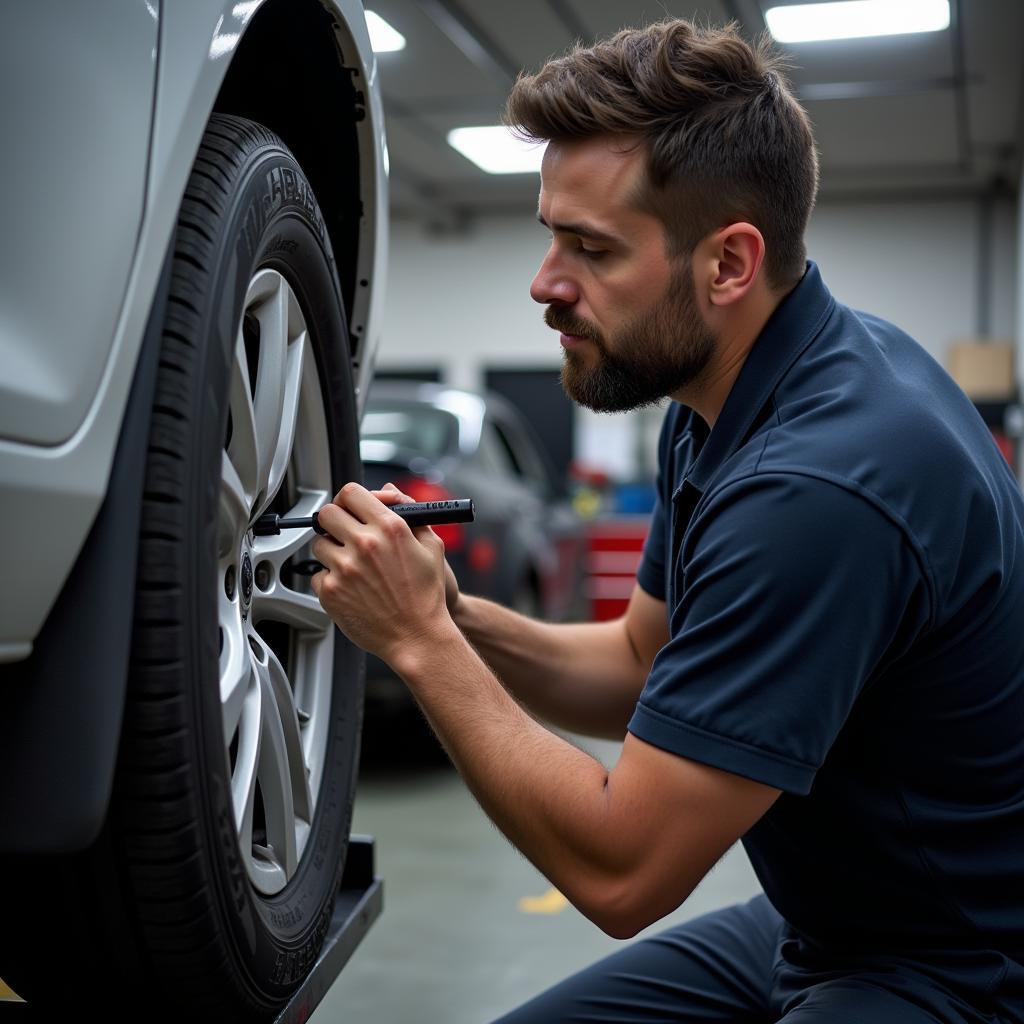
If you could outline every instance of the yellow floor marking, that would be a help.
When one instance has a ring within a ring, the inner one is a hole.
[[[537,914],[556,914],[562,912],[569,904],[569,900],[555,888],[551,888],[543,895],[539,897],[524,897],[518,901],[518,908],[522,913]]]
[[[19,997],[0,979],[0,1001],[20,1001]]]

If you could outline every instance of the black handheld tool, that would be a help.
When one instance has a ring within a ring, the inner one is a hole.
[[[470,522],[475,519],[475,510],[472,498],[453,499],[389,505],[391,511],[403,518],[410,527]],[[284,529],[313,529],[318,535],[326,535],[327,531],[319,525],[318,512],[309,517],[283,518],[275,514],[262,515],[253,525],[253,532],[257,537],[278,534]]]

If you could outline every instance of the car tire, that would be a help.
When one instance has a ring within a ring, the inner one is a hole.
[[[178,1019],[187,1011],[217,1021],[270,1020],[313,966],[326,933],[347,849],[362,717],[365,656],[332,625],[309,588],[311,530],[257,538],[250,527],[261,513],[307,515],[331,498],[342,482],[361,479],[357,418],[345,308],[325,224],[308,181],[281,139],[251,120],[214,114],[203,140],[181,205],[149,438],[128,691],[111,806],[98,843],[82,856],[29,862],[5,899],[5,921],[19,923],[15,941],[0,938],[0,975],[39,1011],[97,1000],[105,1015],[142,1012],[150,1020]]]

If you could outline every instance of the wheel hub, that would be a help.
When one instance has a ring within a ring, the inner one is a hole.
[[[250,556],[247,550],[243,555],[241,570],[241,591],[243,615],[247,614],[250,606],[253,590],[254,573]]]

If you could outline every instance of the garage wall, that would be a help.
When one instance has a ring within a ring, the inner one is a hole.
[[[991,207],[986,281],[981,281],[981,240],[985,238],[981,201],[963,199],[921,202],[823,202],[815,212],[808,237],[809,255],[818,262],[827,283],[840,300],[891,320],[916,338],[942,363],[950,342],[974,336],[986,321],[993,337],[1011,338],[1017,333],[1018,225],[1015,203],[999,199]],[[445,380],[454,385],[479,388],[485,368],[560,365],[558,338],[542,323],[542,308],[531,300],[527,290],[547,246],[547,233],[527,212],[522,216],[481,217],[460,233],[429,235],[419,223],[398,220],[392,224],[390,275],[379,367],[388,369],[440,366]],[[577,424],[577,449],[580,456],[603,465],[617,476],[633,476],[638,451],[644,450],[652,427],[629,416],[597,416],[580,409]]]
[[[1006,200],[993,203],[989,252],[991,279],[984,287],[979,278],[984,211],[980,202],[894,202],[822,204],[815,212],[808,236],[808,252],[819,264],[826,281],[839,300],[892,321],[910,333],[942,363],[950,341],[977,335],[987,310],[991,335],[1008,339],[1014,334],[1016,261],[1015,206]]]

